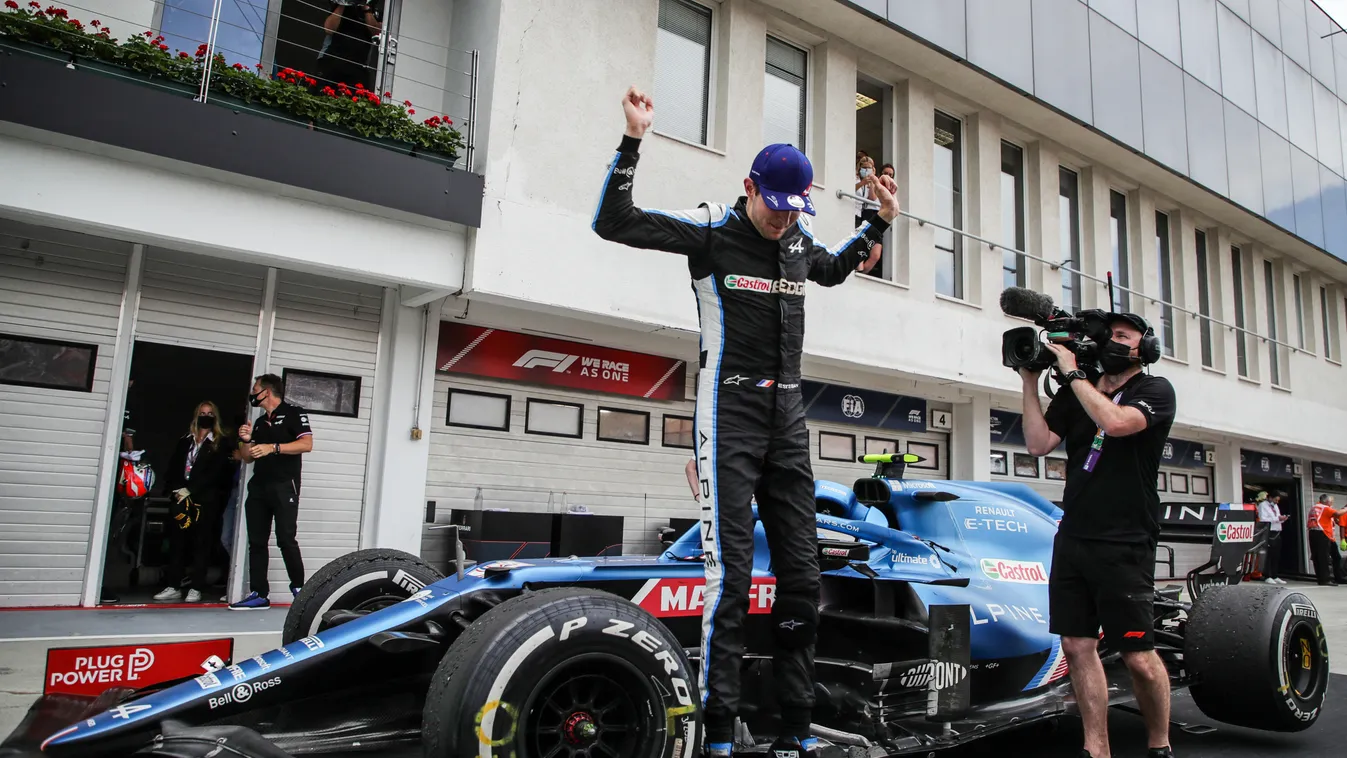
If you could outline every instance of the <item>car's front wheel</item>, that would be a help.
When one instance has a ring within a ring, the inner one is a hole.
[[[444,578],[442,574],[418,557],[402,551],[386,548],[374,548],[349,553],[325,565],[309,579],[289,609],[283,627],[282,644],[287,644],[322,631],[324,615],[330,610],[363,611],[372,612],[404,600],[426,586]]]
[[[1231,724],[1272,731],[1291,732],[1307,729],[1320,716],[1330,676],[1327,643],[1317,610],[1306,595],[1286,588],[1258,585],[1213,586],[1200,593],[1188,619],[1185,642],[1185,666],[1196,679],[1189,689],[1195,702],[1207,716]]]
[[[574,756],[649,758],[700,754],[701,724],[695,677],[677,640],[649,613],[612,594],[581,588],[553,588],[530,593],[506,601],[482,616],[457,639],[440,663],[427,694],[423,715],[423,747],[426,758],[460,758],[464,756],[509,756],[531,758]]]

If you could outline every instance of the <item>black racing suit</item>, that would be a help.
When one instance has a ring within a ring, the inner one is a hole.
[[[633,204],[631,191],[640,141],[625,136],[605,180],[593,227],[602,238],[632,246],[687,255],[701,326],[700,362],[694,431],[701,494],[706,581],[700,682],[709,743],[730,742],[739,703],[742,627],[751,579],[754,547],[751,502],[755,495],[773,560],[776,590],[772,616],[775,633],[774,673],[785,736],[807,737],[813,706],[813,659],[819,595],[813,476],[800,386],[805,278],[825,286],[839,285],[868,255],[889,224],[876,218],[831,252],[813,239],[806,214],[778,242],[763,238],[749,220],[743,196],[734,207],[704,203],[692,211],[641,210]]]

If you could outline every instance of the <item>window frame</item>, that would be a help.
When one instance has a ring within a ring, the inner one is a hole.
[[[469,389],[450,387],[448,391],[446,401],[445,425],[449,427],[508,432],[510,431],[513,396],[502,393],[492,393]],[[504,426],[479,425],[450,421],[454,394],[504,399],[505,403]]]
[[[717,43],[720,19],[719,5],[698,0],[659,0],[659,4],[670,2],[699,7],[708,14],[710,20],[706,56],[706,77],[703,108],[702,137],[700,141],[691,141],[686,138],[660,129],[658,123],[651,128],[654,133],[676,140],[687,142],[714,149],[717,98],[714,92],[718,75],[718,66]],[[656,27],[656,45],[658,45],[658,35],[661,30],[657,14]],[[658,61],[656,58],[656,75]]]
[[[813,122],[810,111],[813,100],[813,71],[814,59],[812,46],[806,45],[796,41],[780,29],[769,26],[764,36],[764,77],[775,76],[781,80],[785,78],[772,73],[766,60],[766,48],[770,39],[784,46],[796,49],[804,54],[804,80],[801,87],[801,127],[802,133],[799,137],[801,144],[797,146],[806,156],[811,155],[810,144]]]
[[[1294,294],[1294,306],[1296,314],[1298,333],[1298,347],[1302,350],[1307,350],[1306,327],[1304,308],[1304,281],[1299,273],[1292,274]]]
[[[582,403],[574,403],[562,401],[547,400],[529,397],[526,401],[526,412],[524,428],[525,434],[570,439],[583,439],[584,416],[585,408]],[[535,431],[530,429],[532,407],[535,402],[541,405],[547,405],[576,408],[580,411],[577,420],[578,428],[576,434],[568,434],[555,432]]]
[[[1251,378],[1246,329],[1245,287],[1244,279],[1243,252],[1239,246],[1231,244],[1230,249],[1230,256],[1232,269],[1233,301],[1237,358],[1236,362],[1238,375],[1244,378]]]
[[[1026,179],[1026,151],[1024,147],[1010,140],[1001,139],[1001,175],[1006,175],[1007,149],[1017,151],[1019,155],[1018,175],[1014,175],[1015,193],[1015,215],[1016,229],[1011,233],[1002,228],[1002,239],[1011,241],[1017,251],[1024,251],[1027,244]],[[1027,287],[1027,259],[1023,256],[1003,249],[1002,268],[1002,282],[1005,287]],[[1014,270],[1005,267],[1008,257],[1014,257]],[[1002,186],[1002,215],[1004,221],[1005,209],[1004,186]],[[1013,284],[1009,281],[1013,275]]]
[[[893,453],[899,453],[902,449],[902,441],[898,438],[883,438],[866,435],[864,439],[864,455],[872,455],[869,451],[869,445],[871,441],[886,443],[892,443],[894,448]]]
[[[966,189],[966,179],[965,175],[967,159],[965,146],[967,119],[936,107],[933,111],[932,130],[932,151],[936,147],[934,139],[936,130],[941,128],[941,118],[946,119],[959,127],[954,132],[953,166],[951,173],[951,198],[952,202],[950,226],[961,232],[965,231],[965,217],[967,202],[964,196]],[[961,300],[967,299],[967,266],[963,234],[951,232],[952,250],[948,250],[933,242],[933,248],[943,254],[948,253],[953,257],[952,293],[942,292],[936,287],[937,294]],[[936,196],[935,175],[933,170],[932,196],[935,203],[940,201]]]
[[[13,386],[64,391],[91,393],[97,366],[99,349],[97,344],[77,342],[70,340],[36,337],[5,332],[0,334],[0,338],[43,345],[52,345],[77,349],[86,349],[90,351],[90,358],[83,385],[79,387],[54,383],[4,379],[0,379],[0,386]]]
[[[603,406],[598,406],[596,416],[596,441],[611,442],[622,444],[649,446],[651,434],[650,430],[651,412],[645,411]],[[643,441],[636,441],[603,436],[602,421],[605,411],[611,413],[624,414],[643,417],[645,437]]]
[[[925,463],[915,463],[907,464],[908,468],[920,470],[927,470],[938,471],[940,468],[940,443],[908,440],[906,453],[913,453],[913,445],[918,445],[924,448],[930,448],[930,459]]]
[[[695,449],[695,418],[692,416],[684,416],[676,414],[663,414],[661,428],[661,447],[665,447],[673,449],[686,449],[691,450]],[[692,441],[685,446],[678,444],[670,444],[667,442],[668,434],[668,421],[671,419],[692,422],[692,430],[689,432],[692,436]]]
[[[1040,458],[1032,455],[1026,452],[1014,452],[1011,469],[1013,476],[1020,478],[1033,479],[1041,479]],[[1034,474],[1031,476],[1019,473],[1019,465],[1022,459],[1033,460]]]
[[[1333,338],[1332,329],[1333,323],[1336,319],[1336,314],[1330,305],[1336,305],[1336,298],[1329,298],[1328,286],[1320,285],[1321,304],[1321,317],[1323,332],[1323,342],[1325,358],[1331,361],[1336,360],[1332,349]]]
[[[843,462],[856,463],[855,447],[856,443],[856,435],[844,433],[821,430],[818,433],[818,452],[819,460],[824,461]],[[823,441],[825,435],[830,437],[845,438],[850,441],[851,453],[849,457],[843,458],[829,457],[824,455],[823,450]]]
[[[294,403],[310,415],[331,416],[345,418],[359,418],[362,377],[355,375],[349,375],[298,368],[286,367],[282,369],[282,385],[287,396],[284,400],[289,403],[288,394],[290,386],[290,376],[294,374],[327,379],[354,380],[354,411],[350,413],[336,412],[313,408],[304,404]]]
[[[1284,386],[1281,374],[1281,364],[1279,352],[1279,345],[1273,341],[1279,339],[1277,314],[1276,281],[1275,266],[1271,260],[1263,259],[1263,269],[1265,281],[1266,307],[1268,332],[1269,364],[1269,378],[1273,386]]]
[[[1210,253],[1207,233],[1201,229],[1195,229],[1195,253],[1197,273],[1199,323],[1199,331],[1202,365],[1209,368],[1215,368],[1215,353],[1211,311]]]
[[[1010,462],[1010,456],[1008,451],[992,449],[989,454],[991,466],[990,472],[992,475],[1009,476]],[[1003,466],[1003,470],[997,471],[995,467],[995,461],[999,458]]]
[[[1161,300],[1167,303],[1175,302],[1173,295],[1173,261],[1171,237],[1170,217],[1168,213],[1157,209],[1155,213],[1157,262]],[[1174,358],[1177,353],[1177,340],[1175,332],[1174,311],[1171,306],[1162,304],[1159,322],[1162,330],[1161,343],[1163,354]]]
[[[1076,311],[1081,309],[1083,301],[1083,277],[1078,273],[1081,269],[1082,243],[1080,196],[1080,172],[1059,163],[1059,187],[1058,198],[1059,214],[1058,235],[1060,243],[1061,227],[1060,213],[1062,199],[1066,199],[1070,210],[1069,224],[1070,250],[1058,250],[1074,271],[1060,270],[1061,279],[1061,297],[1059,305],[1067,310]],[[1065,192],[1069,176],[1070,195]],[[1065,295],[1068,290],[1071,294],[1069,298]]]
[[[1109,205],[1110,232],[1117,229],[1117,242],[1111,251],[1111,268],[1115,286],[1123,288],[1130,288],[1130,242],[1128,230],[1128,199],[1126,193],[1110,188]],[[1116,312],[1131,312],[1130,293],[1124,290],[1115,288],[1114,293],[1115,300],[1110,307]]]

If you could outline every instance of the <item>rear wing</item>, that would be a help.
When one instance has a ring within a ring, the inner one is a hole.
[[[1210,560],[1188,573],[1186,582],[1189,595],[1193,600],[1208,586],[1238,584],[1244,576],[1261,567],[1268,538],[1268,524],[1258,522],[1255,507],[1242,504],[1222,505],[1217,512],[1211,546]]]

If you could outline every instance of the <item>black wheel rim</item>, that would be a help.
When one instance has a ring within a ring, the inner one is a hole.
[[[1294,625],[1290,632],[1288,643],[1283,652],[1283,666],[1287,674],[1288,694],[1302,701],[1309,701],[1317,697],[1323,685],[1323,659],[1322,650],[1313,625],[1303,622]]]
[[[363,599],[349,606],[342,606],[342,610],[349,610],[355,612],[372,613],[396,604],[408,598],[409,594],[399,595],[383,592],[377,595]],[[319,617],[315,631],[322,631],[327,629],[331,626]]]
[[[588,654],[569,659],[551,671],[531,692],[525,706],[521,734],[527,758],[624,758],[651,755],[656,733],[651,710],[640,706],[655,698],[650,679],[625,660],[606,654]]]

